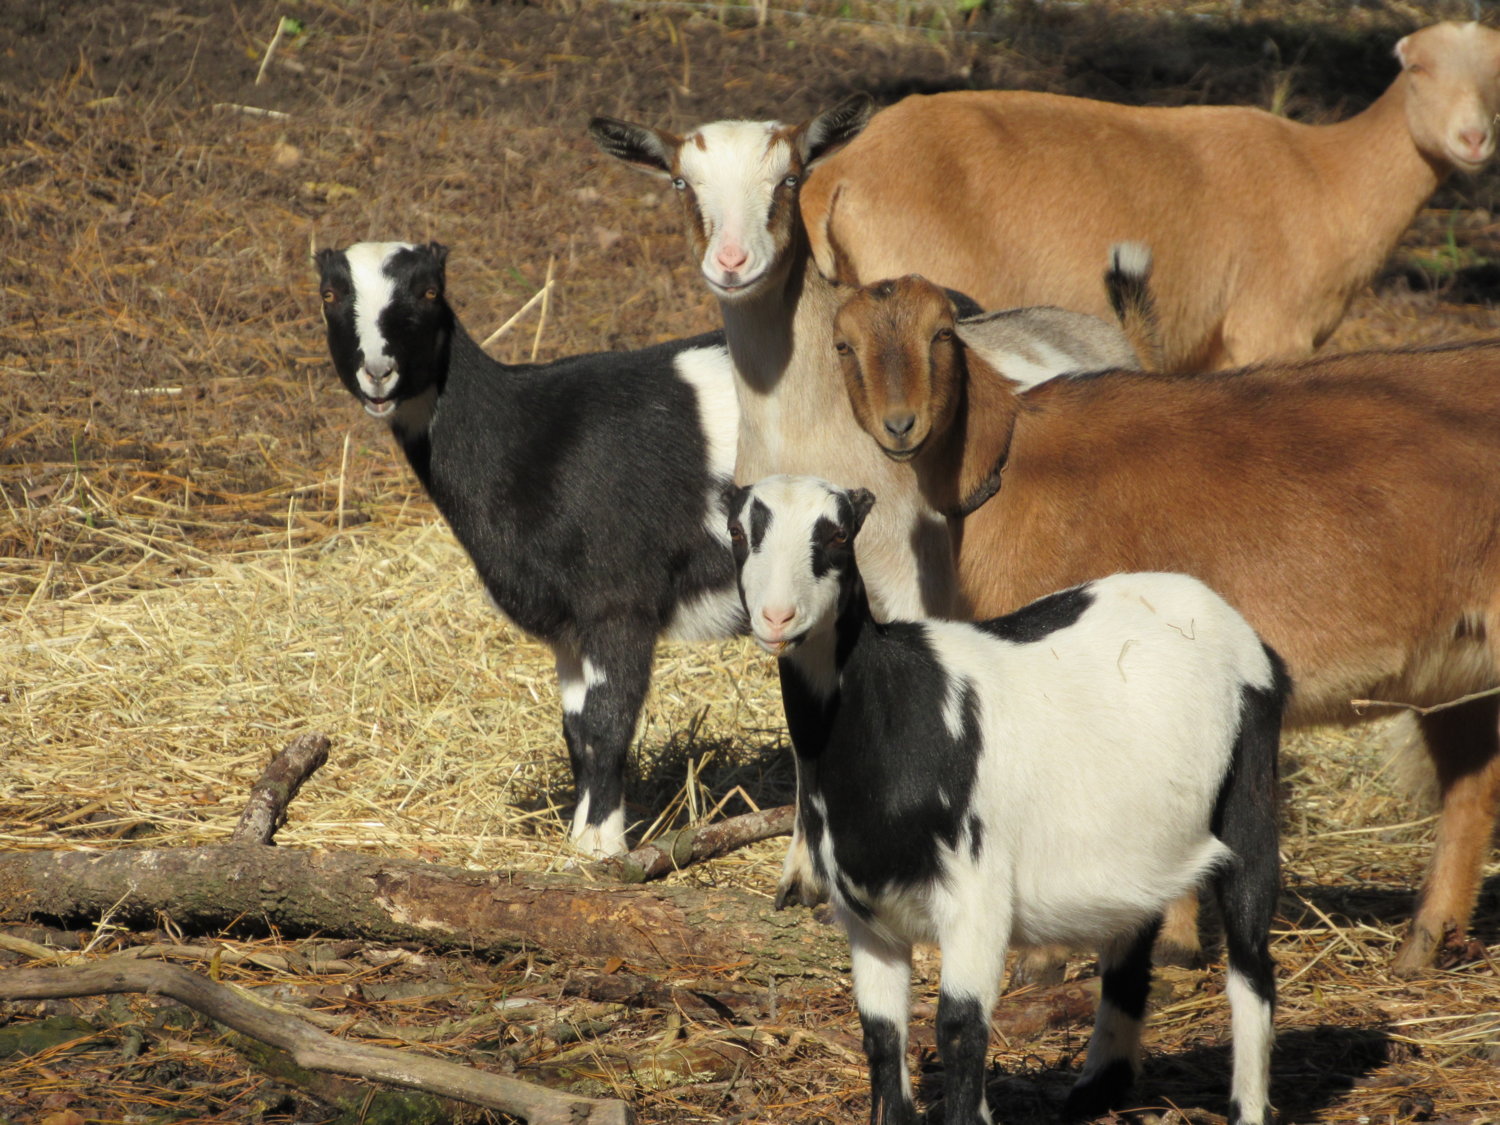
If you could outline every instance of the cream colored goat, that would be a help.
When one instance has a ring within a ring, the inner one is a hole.
[[[1109,245],[1125,239],[1147,243],[1155,253],[1155,287],[1166,371],[1190,371],[1307,354],[1331,335],[1355,293],[1373,277],[1413,218],[1451,169],[1475,171],[1493,155],[1500,98],[1500,32],[1475,24],[1441,23],[1406,36],[1395,47],[1403,71],[1366,111],[1337,124],[1312,126],[1242,107],[1143,108],[1023,91],[957,92],[907,98],[876,115],[860,136],[817,168],[802,192],[801,207],[819,268],[833,277],[838,253],[864,284],[913,272],[968,294],[986,308],[1052,304],[1108,317],[1097,273]]]
[[[923,499],[909,470],[890,461],[869,443],[855,420],[833,348],[832,321],[846,293],[813,265],[797,207],[797,195],[809,167],[862,128],[870,109],[868,99],[854,98],[804,123],[725,121],[704,125],[682,135],[609,118],[594,118],[589,132],[604,152],[637,168],[668,178],[682,199],[690,246],[708,286],[720,302],[741,410],[736,479],[746,484],[776,473],[816,475],[844,487],[872,489],[882,497],[860,536],[859,564],[880,619],[957,615],[964,609],[956,591],[948,521]],[[1130,363],[1134,355],[1120,328],[1081,314],[1044,310],[1034,324],[1022,316],[986,317],[964,327],[965,339],[985,355],[1024,353],[1032,377]],[[796,830],[778,894],[778,905],[793,897],[812,902],[820,892]],[[1057,332],[1059,316],[1072,324]]]

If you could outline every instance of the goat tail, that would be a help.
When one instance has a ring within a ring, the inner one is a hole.
[[[1104,280],[1110,303],[1129,342],[1145,371],[1158,371],[1162,370],[1162,346],[1154,298],[1149,284],[1152,267],[1152,252],[1144,243],[1126,241],[1112,244]]]

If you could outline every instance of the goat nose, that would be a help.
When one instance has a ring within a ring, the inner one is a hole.
[[[748,253],[745,248],[737,244],[726,243],[719,248],[715,256],[717,264],[727,270],[738,270],[748,261]]]
[[[916,420],[914,413],[909,412],[901,415],[889,415],[885,417],[883,424],[886,431],[892,438],[903,439],[911,433]]]
[[[1459,140],[1462,146],[1476,155],[1481,152],[1488,139],[1488,130],[1477,128],[1463,129],[1459,134]]]
[[[763,607],[761,611],[762,618],[775,633],[779,635],[792,621],[795,616],[795,608]]]

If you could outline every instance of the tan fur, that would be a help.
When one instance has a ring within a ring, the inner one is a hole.
[[[1201,370],[1307,354],[1330,335],[1354,294],[1369,281],[1440,181],[1464,158],[1453,146],[1481,145],[1462,152],[1486,160],[1500,98],[1500,31],[1441,23],[1408,36],[1400,47],[1406,69],[1367,111],[1337,124],[1313,127],[1242,107],[1141,108],[1025,91],[954,92],[908,98],[877,114],[861,135],[814,170],[801,196],[802,211],[820,268],[867,283],[912,272],[968,294],[987,309],[1050,304],[1109,317],[1097,270],[1110,245],[1125,238],[1145,242],[1156,255],[1154,281],[1166,371]]]
[[[908,301],[908,341],[888,336],[902,318],[851,300],[840,315],[840,327],[862,332],[863,372],[844,374],[854,397],[899,383],[909,404],[921,410],[923,393],[954,404],[946,431],[933,426],[913,464],[924,494],[939,507],[968,492],[988,466],[1003,464],[998,494],[956,527],[960,588],[978,617],[1006,613],[1058,588],[1124,570],[1164,570],[1191,573],[1218,589],[1286,659],[1294,684],[1288,722],[1354,721],[1356,697],[1430,705],[1500,684],[1500,341],[1465,347],[1364,353],[1194,377],[1119,372],[1055,379],[1020,393],[961,345],[934,349],[931,371],[902,374],[881,367],[912,355],[941,294],[931,286]],[[1434,859],[1411,934],[1396,964],[1408,971],[1429,963],[1445,932],[1464,933],[1500,801],[1500,707],[1493,698],[1419,719],[1438,774],[1443,804]],[[877,401],[855,407],[861,418],[880,417]],[[878,443],[889,437],[867,426]]]

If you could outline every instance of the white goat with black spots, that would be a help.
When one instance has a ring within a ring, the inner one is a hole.
[[[625,849],[624,775],[628,749],[648,685],[657,636],[708,639],[744,632],[724,523],[738,424],[733,378],[721,333],[641,349],[576,356],[541,365],[505,365],[491,358],[468,336],[445,299],[445,247],[390,242],[359,244],[317,254],[328,342],[338,376],[369,414],[387,422],[420,481],[468,553],[496,608],[553,649],[561,692],[564,732],[578,792],[571,839],[585,853],[604,856]]]
[[[905,1059],[912,945],[935,941],[943,951],[937,1037],[944,1064],[946,1125],[990,1122],[983,1091],[989,1020],[1009,944],[1095,945],[1100,951],[1102,997],[1086,1062],[1065,1108],[1076,1116],[1121,1106],[1134,1077],[1150,971],[1150,947],[1166,905],[1207,878],[1213,881],[1224,911],[1234,1046],[1230,1125],[1267,1125],[1274,980],[1268,934],[1278,889],[1275,761],[1287,681],[1279,659],[1227,603],[1196,579],[1176,574],[1119,574],[1044,597],[1013,614],[981,623],[874,621],[852,547],[874,497],[809,478],[777,476],[738,491],[731,502],[730,534],[752,633],[779,661],[786,717],[799,764],[801,814],[807,847],[849,934],[856,999],[870,1065],[873,1125],[915,1123]]]

